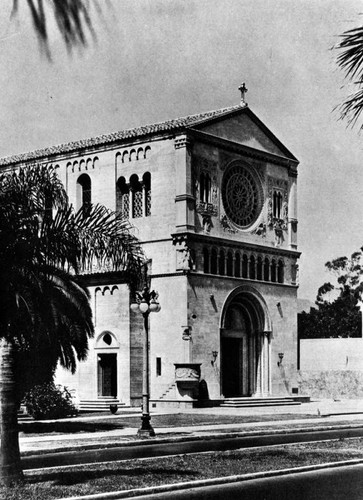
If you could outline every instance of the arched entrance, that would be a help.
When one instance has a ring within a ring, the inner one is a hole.
[[[270,363],[271,322],[266,304],[259,292],[249,286],[241,286],[232,291],[226,300],[223,309],[221,319],[221,392],[224,397],[261,396],[269,395],[271,390]]]

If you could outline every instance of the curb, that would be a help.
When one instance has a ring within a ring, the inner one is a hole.
[[[345,466],[351,466],[363,464],[363,459],[355,459],[351,460],[335,462],[285,469],[247,474],[243,475],[231,476],[186,482],[152,487],[128,490],[122,490],[114,492],[102,493],[80,496],[63,498],[58,500],[115,500],[133,497],[144,496],[154,494],[159,494],[182,490],[227,484],[274,477],[278,477],[292,474],[308,472],[320,470],[337,468]]]
[[[345,424],[343,425],[318,426],[310,427],[298,427],[291,429],[278,430],[273,429],[252,431],[243,431],[239,430],[234,432],[220,432],[211,434],[179,436],[160,438],[161,437],[129,441],[111,441],[104,444],[100,443],[90,444],[80,444],[72,446],[65,446],[49,450],[45,449],[27,450],[21,452],[21,457],[61,453],[82,450],[87,450],[104,449],[120,447],[133,447],[142,445],[146,446],[152,444],[162,444],[178,442],[205,441],[238,437],[271,435],[279,435],[294,434],[302,432],[314,432],[363,428],[363,424]]]

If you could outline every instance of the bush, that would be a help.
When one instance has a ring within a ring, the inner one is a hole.
[[[70,393],[66,387],[56,386],[52,383],[46,383],[44,384],[34,386],[25,396],[24,401],[28,414],[35,419],[54,419],[63,418],[68,416],[77,414],[77,410],[72,402],[72,398]]]

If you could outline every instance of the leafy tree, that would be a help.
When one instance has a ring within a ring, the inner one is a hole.
[[[17,428],[17,407],[15,353],[32,356],[39,350],[45,353],[51,366],[59,361],[62,366],[75,372],[77,360],[86,359],[88,347],[88,338],[93,335],[93,324],[88,292],[81,274],[105,269],[120,273],[130,282],[131,288],[138,280],[142,255],[138,242],[130,232],[126,222],[102,206],[92,206],[86,211],[80,210],[77,214],[69,204],[65,190],[54,169],[46,166],[36,165],[2,173],[0,177],[0,441],[0,482],[5,485],[22,480]]]
[[[316,300],[317,308],[311,308],[309,313],[303,312],[298,316],[298,323],[299,337],[304,338],[360,337],[362,334],[362,321],[359,303],[362,298],[362,291],[363,287],[362,276],[363,272],[362,259],[362,251],[352,253],[351,258],[345,257],[341,257],[333,260],[326,263],[326,268],[331,272],[336,275],[337,284],[335,286],[329,282],[319,288]]]
[[[349,30],[342,34],[338,43],[335,48],[340,51],[337,61],[338,65],[343,69],[348,80],[354,84],[355,91],[348,96],[341,106],[341,119],[347,119],[349,125],[354,126],[361,115],[363,108],[363,26]],[[363,129],[363,124],[359,127]]]

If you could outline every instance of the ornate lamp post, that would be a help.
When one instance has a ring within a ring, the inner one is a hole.
[[[146,285],[142,292],[136,292],[136,302],[132,303],[130,307],[132,311],[139,312],[143,315],[144,321],[144,332],[143,359],[143,379],[142,390],[143,394],[142,409],[141,426],[137,434],[144,437],[155,436],[155,432],[150,423],[149,402],[149,323],[149,314],[152,312],[159,312],[161,308],[159,303],[157,301],[158,297],[158,293],[154,291],[150,291]]]

